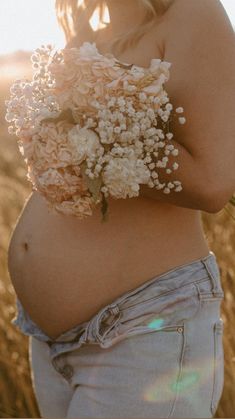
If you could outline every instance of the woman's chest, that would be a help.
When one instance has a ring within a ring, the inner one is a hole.
[[[100,54],[112,53],[116,59],[123,63],[129,64],[133,64],[137,66],[145,68],[149,68],[152,59],[164,59],[164,48],[165,40],[167,32],[167,23],[163,21],[160,24],[156,23],[149,28],[139,39],[137,37],[137,42],[132,42],[127,44],[125,48],[121,48],[121,51],[117,52],[116,53],[112,52],[112,42],[107,40],[105,30],[101,30],[101,34],[97,35],[92,42],[95,42],[96,46]],[[78,37],[74,38],[70,45],[72,47],[78,47],[82,45],[85,41],[91,42],[91,35],[88,33]]]

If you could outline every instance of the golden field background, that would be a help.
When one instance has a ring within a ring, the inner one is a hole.
[[[30,73],[29,53],[17,53],[10,56],[0,57],[0,203],[0,418],[13,418],[40,417],[36,401],[33,394],[28,361],[28,338],[20,333],[10,322],[15,314],[15,293],[10,281],[7,265],[7,251],[10,237],[23,207],[25,201],[31,191],[31,185],[26,179],[26,167],[18,149],[15,137],[9,136],[4,118],[5,112],[5,106],[4,102],[9,96],[9,87],[15,78],[27,77]],[[230,418],[235,417],[235,334],[234,330],[235,314],[234,298],[235,294],[235,222],[227,211],[235,216],[235,210],[229,203],[226,208],[216,214],[202,213],[203,224],[210,248],[215,254],[219,264],[225,296],[222,306],[222,317],[224,321],[225,376],[223,394],[215,417],[222,418]]]

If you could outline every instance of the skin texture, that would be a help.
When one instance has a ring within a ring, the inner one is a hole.
[[[123,200],[110,199],[108,223],[102,223],[99,205],[92,216],[84,220],[49,213],[44,199],[36,192],[31,194],[20,216],[12,236],[9,248],[9,271],[17,294],[28,313],[44,332],[53,337],[90,318],[100,309],[124,293],[135,288],[149,279],[178,266],[208,255],[209,250],[202,227],[200,210],[215,212],[222,208],[233,192],[232,166],[235,154],[231,136],[232,128],[228,125],[233,124],[234,104],[230,89],[235,86],[231,68],[234,63],[231,49],[227,50],[227,41],[231,41],[231,29],[218,1],[208,1],[206,8],[204,0],[177,0],[152,31],[145,35],[137,46],[117,57],[122,61],[148,67],[151,58],[161,58],[172,63],[172,79],[168,83],[169,95],[177,106],[184,106],[188,114],[188,125],[175,130],[175,139],[182,151],[179,159],[180,169],[175,173],[185,187],[183,192],[167,195],[155,190],[142,191],[139,197]],[[98,46],[102,54],[108,51],[109,31],[100,33]],[[136,23],[131,0],[125,12],[125,22]],[[216,20],[215,29],[209,28],[209,35],[205,36],[206,21]],[[120,1],[119,15],[111,14],[114,23],[119,21],[125,3]],[[90,38],[83,33],[83,38],[74,40],[76,46]],[[215,50],[218,46],[223,59],[217,57]],[[217,31],[222,31],[221,40],[219,34],[214,41]],[[226,59],[226,69],[220,64]],[[230,119],[221,123],[221,117]],[[215,87],[219,80],[219,89]],[[211,71],[209,78],[208,67]]]
[[[177,0],[170,9],[166,17],[168,24],[168,30],[164,52],[164,59],[172,63],[170,80],[166,84],[172,104],[177,107],[180,103],[184,108],[187,121],[184,126],[179,126],[177,122],[172,124],[174,135],[174,139],[179,150],[179,168],[177,174],[184,186],[182,193],[168,195],[164,201],[186,207],[203,209],[209,212],[216,212],[223,208],[235,191],[235,144],[234,140],[235,122],[234,118],[235,102],[235,40],[233,28],[221,3],[217,0],[210,1],[198,0],[197,2],[185,0]],[[151,196],[147,190],[146,196],[162,199],[162,192],[150,190]],[[162,180],[166,179],[163,173]],[[143,190],[148,189],[143,186]]]

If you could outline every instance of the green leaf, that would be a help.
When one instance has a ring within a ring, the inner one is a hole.
[[[231,199],[229,200],[229,204],[230,202],[234,207],[235,205],[235,195],[233,195]]]
[[[85,172],[87,168],[86,162],[83,162],[80,166],[82,175],[90,192],[92,195],[95,204],[99,197],[100,191],[102,184],[102,179],[101,177],[92,179],[87,176],[87,174]]]
[[[91,191],[95,204],[99,197],[100,191],[102,184],[102,180],[99,176],[99,178],[92,179],[88,178],[88,187],[90,191],[90,193]]]
[[[67,110],[62,111],[58,117],[51,118],[47,118],[41,121],[44,122],[58,122],[64,120],[71,123],[76,123],[74,119],[73,114],[71,109],[67,109]]]
[[[102,222],[104,222],[108,220],[108,203],[106,199],[105,198],[104,193],[102,196],[102,205],[101,209],[102,215]]]

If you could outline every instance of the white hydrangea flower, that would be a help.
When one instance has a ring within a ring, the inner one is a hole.
[[[161,59],[152,59],[150,65],[150,70],[159,70],[161,62]]]
[[[132,159],[124,158],[113,158],[106,166],[104,170],[103,177],[104,182],[111,196],[124,199],[128,197],[133,197],[138,196],[139,188],[139,184],[142,183],[146,184],[150,178],[150,173],[147,167],[142,160],[137,159],[133,157]]]
[[[172,144],[167,144],[173,137],[169,125],[173,107],[164,86],[170,75],[169,71],[171,64],[160,59],[152,59],[148,68],[120,62],[111,54],[101,55],[95,43],[85,42],[80,48],[68,48],[54,52],[52,46],[37,48],[31,59],[34,71],[33,81],[17,80],[10,89],[11,97],[6,103],[7,108],[6,119],[9,124],[9,133],[17,135],[20,140],[19,147],[28,166],[28,178],[33,184],[46,198],[52,207],[61,213],[74,215],[82,218],[92,214],[92,205],[101,201],[102,193],[104,197],[124,198],[138,196],[141,182],[159,190],[163,189],[166,194],[172,191],[181,192],[182,186],[181,181],[171,181],[166,185],[158,180],[158,168],[170,174],[180,166],[177,162],[172,162],[172,168],[166,167],[169,163],[169,155],[178,156],[179,152]],[[89,186],[84,184],[80,166],[84,162]],[[178,120],[182,126],[187,120],[183,115]],[[179,114],[183,114],[183,107],[178,107],[175,112]]]
[[[97,46],[96,48],[96,43],[84,42],[82,46],[79,49],[80,57],[82,60],[86,60],[101,59],[102,57],[102,56],[98,51]]]
[[[71,146],[73,151],[75,154],[75,159],[78,165],[87,157],[91,158],[96,156],[99,149],[101,152],[101,147],[98,135],[92,130],[86,128],[82,128],[78,125],[77,125],[69,131],[68,136],[69,145]]]

